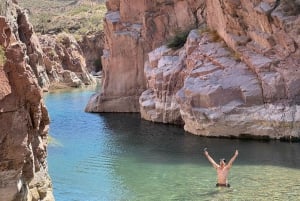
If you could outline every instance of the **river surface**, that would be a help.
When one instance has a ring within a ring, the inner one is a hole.
[[[139,114],[93,114],[84,112],[84,107],[94,90],[75,90],[67,92],[51,93],[45,96],[46,103],[51,119],[50,134],[54,139],[48,149],[49,172],[53,182],[54,192],[57,201],[129,201],[133,200],[146,201],[153,201],[228,200],[300,200],[300,143],[286,143],[275,141],[253,141],[206,138],[190,135],[181,128],[169,125],[157,124],[141,120]],[[239,155],[230,171],[229,182],[232,188],[216,188],[216,173],[204,156],[203,147],[208,147],[208,151],[216,160],[225,157],[228,161],[236,149],[240,150]]]

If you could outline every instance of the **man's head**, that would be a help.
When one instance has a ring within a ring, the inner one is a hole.
[[[226,162],[225,158],[221,158],[223,159],[220,159],[220,166],[223,167],[226,165]]]

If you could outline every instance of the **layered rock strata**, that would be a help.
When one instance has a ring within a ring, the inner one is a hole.
[[[103,68],[103,79],[101,92],[92,97],[85,111],[94,112],[139,112],[139,98],[141,94],[146,88],[146,82],[143,68],[148,52],[164,43],[166,39],[175,34],[179,30],[185,30],[191,27],[195,27],[199,20],[203,20],[203,1],[195,1],[191,0],[187,1],[175,0],[161,1],[147,0],[143,1],[125,0],[110,0],[106,2],[108,11],[105,18],[104,28],[105,36],[105,43],[102,60]]]
[[[42,92],[35,74],[37,65],[31,65],[33,60],[39,60],[39,52],[35,54],[32,49],[33,41],[27,44],[21,41],[27,37],[19,23],[23,24],[23,17],[20,8],[11,1],[6,1],[1,4],[1,8],[0,19],[0,120],[0,200],[6,201],[15,200],[45,200],[49,201],[54,200],[52,192],[52,188],[51,181],[48,175],[46,158],[47,152],[47,141],[49,122],[49,117],[42,98]]]
[[[142,117],[152,121],[171,123],[184,121],[184,129],[196,135],[215,136],[256,137],[261,138],[290,139],[299,139],[300,135],[299,129],[300,125],[299,87],[300,79],[299,69],[300,59],[299,41],[300,19],[300,4],[296,1],[228,1],[211,0],[206,2],[206,17],[208,27],[203,26],[191,32],[183,49],[174,52],[164,47],[159,48],[148,54],[150,59],[146,62],[145,71],[149,88],[142,94],[140,101]]]

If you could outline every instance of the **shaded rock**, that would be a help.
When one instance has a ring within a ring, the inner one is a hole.
[[[101,31],[92,35],[86,35],[79,41],[78,42],[82,50],[84,58],[85,58],[86,62],[86,67],[89,73],[90,72],[98,72],[102,70],[101,56],[103,55],[104,41],[104,33]]]

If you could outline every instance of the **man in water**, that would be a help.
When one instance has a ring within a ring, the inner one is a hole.
[[[207,151],[207,147],[206,149],[205,147],[204,152],[205,155],[209,161],[217,171],[218,183],[215,185],[218,187],[230,187],[229,183],[228,182],[227,177],[229,173],[230,168],[231,168],[234,161],[238,155],[238,150],[236,150],[234,155],[226,165],[226,159],[220,159],[220,163],[218,164],[211,158]]]

